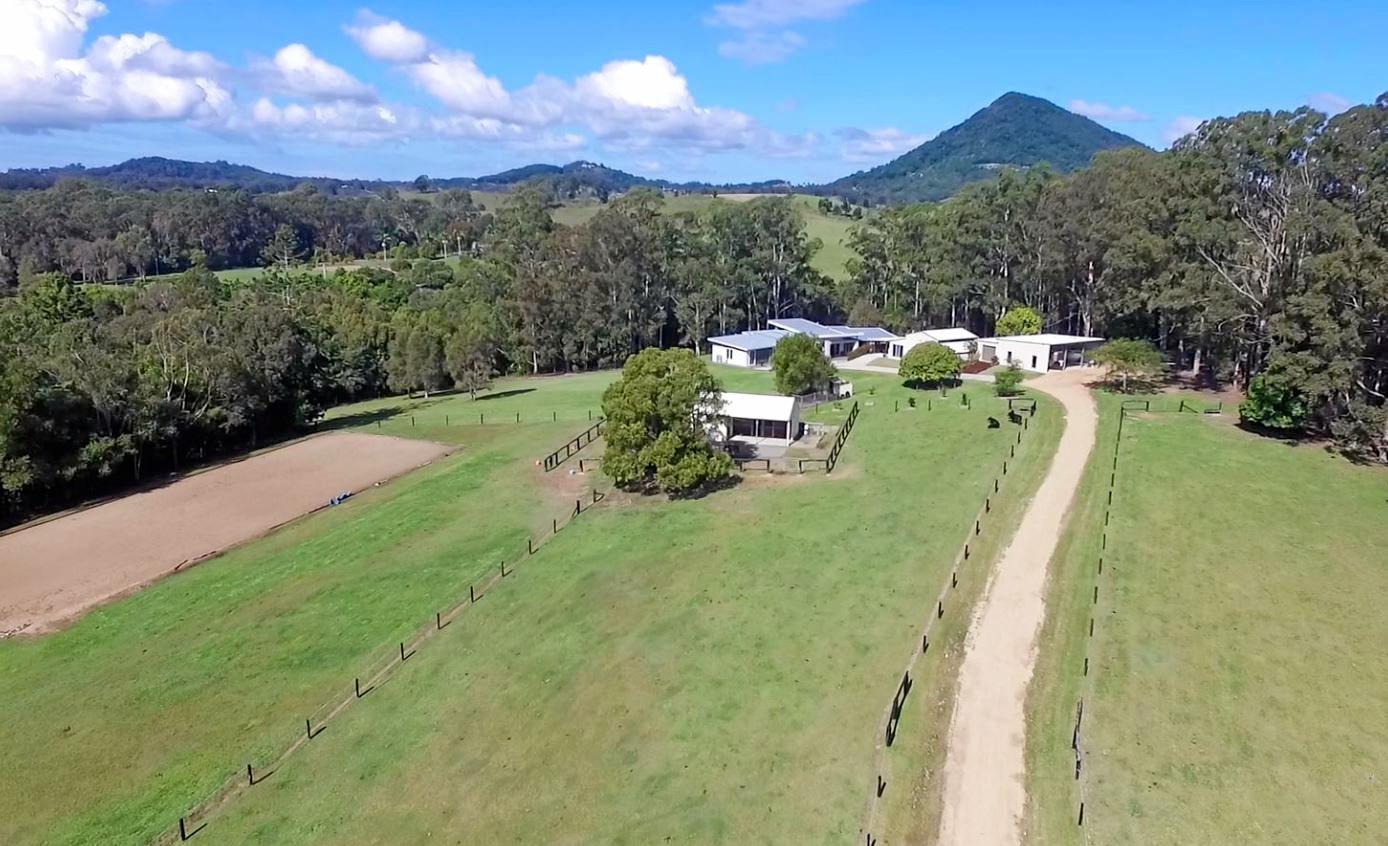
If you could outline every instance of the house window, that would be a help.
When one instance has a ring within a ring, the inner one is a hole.
[[[1031,366],[1034,370],[1037,366],[1037,357],[1033,355],[1031,358]]]

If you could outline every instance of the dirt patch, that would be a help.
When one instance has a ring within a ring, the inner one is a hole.
[[[331,498],[343,492],[356,492],[449,454],[451,447],[424,441],[354,433],[327,433],[178,479],[171,484],[126,496],[0,537],[0,635],[45,633],[91,609],[327,505]]]

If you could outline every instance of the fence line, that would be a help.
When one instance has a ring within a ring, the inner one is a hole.
[[[826,461],[826,474],[831,473],[835,467],[843,446],[855,425],[859,412],[859,405],[856,399],[845,421],[836,435],[834,444]]]
[[[591,500],[576,499],[574,509],[567,513],[562,523],[557,517],[552,522],[552,531],[537,542],[533,536],[527,538],[526,551],[499,562],[498,567],[479,583],[469,584],[467,597],[458,599],[445,609],[436,611],[430,620],[406,639],[396,643],[369,665],[366,673],[354,676],[350,690],[325,702],[305,718],[303,731],[269,764],[247,763],[244,770],[239,769],[215,791],[179,818],[176,829],[172,828],[157,836],[153,842],[157,844],[186,841],[205,828],[218,810],[242,792],[260,784],[287,763],[297,751],[323,733],[334,718],[392,676],[412,657],[424,643],[446,628],[465,611],[479,602],[504,579],[513,575],[517,564],[531,556],[579,516],[595,507],[607,498],[607,494],[591,488]]]
[[[895,742],[906,699],[914,683],[911,676],[919,662],[930,653],[930,635],[935,623],[944,617],[947,597],[957,588],[960,572],[972,557],[972,545],[979,536],[991,513],[991,501],[1000,491],[1000,483],[1008,474],[1009,460],[1015,457],[1017,444],[1023,444],[1023,434],[1030,426],[1018,427],[1016,439],[1010,442],[1008,456],[1002,463],[1000,474],[995,476],[991,489],[975,514],[965,540],[956,554],[943,585],[927,612],[925,622],[920,632],[918,649],[913,641],[912,652],[902,673],[902,679],[878,726],[878,735],[881,739],[877,746],[873,764],[875,780],[869,796],[860,835],[869,846],[878,843],[872,832],[878,820],[880,801],[889,784],[886,752]]]
[[[553,470],[602,435],[605,419],[599,417],[598,421],[548,455],[543,460],[543,466],[546,473]]]
[[[480,425],[527,425],[558,422],[558,410],[552,410],[548,419],[541,413],[536,412],[526,415],[519,411],[506,413],[493,413],[489,414],[485,411],[477,411],[475,421],[472,414],[442,414],[444,427]],[[418,410],[408,412],[404,411],[382,417],[376,417],[374,422],[378,430],[382,429],[384,422],[401,422],[408,420],[411,428],[415,428],[419,425],[417,416],[427,416],[425,425],[429,425],[432,414],[426,415]],[[345,417],[331,420],[320,420],[314,424],[313,429],[331,428],[341,425],[341,421],[349,419]],[[591,421],[603,419],[600,413],[595,417],[593,409],[586,409],[575,415],[575,419]],[[571,419],[566,411],[566,420]],[[452,422],[454,417],[458,419],[457,423]]]
[[[1091,610],[1080,669],[1081,674],[1080,693],[1075,709],[1075,719],[1071,734],[1071,744],[1079,802],[1075,817],[1077,826],[1082,827],[1085,843],[1090,842],[1089,828],[1085,827],[1086,816],[1090,811],[1091,786],[1085,768],[1087,757],[1083,740],[1083,729],[1093,721],[1093,694],[1098,667],[1092,654],[1101,596],[1105,599],[1117,593],[1112,587],[1112,575],[1105,581],[1105,556],[1108,549],[1107,534],[1114,505],[1117,473],[1119,469],[1124,425],[1129,412],[1139,410],[1148,413],[1181,413],[1222,414],[1222,401],[1214,408],[1201,408],[1181,398],[1176,407],[1154,407],[1149,399],[1125,399],[1121,401],[1114,441],[1109,483],[1105,502],[1103,523],[1100,527],[1100,548],[1095,568],[1091,595]],[[1086,697],[1091,700],[1086,711]],[[1107,582],[1109,589],[1100,590]]]

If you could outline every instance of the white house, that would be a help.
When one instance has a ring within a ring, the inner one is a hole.
[[[712,337],[708,339],[711,351],[711,360],[715,363],[744,367],[769,367],[771,354],[777,342],[792,333],[783,330],[772,329],[742,332],[730,335]]]
[[[891,341],[887,353],[890,358],[901,359],[914,347],[926,343],[937,343],[951,350],[962,360],[967,360],[974,351],[978,336],[965,328],[948,328],[917,331]]]
[[[866,346],[877,352],[887,352],[887,345],[899,337],[881,327],[855,327],[839,325],[826,326],[810,320],[795,318],[768,320],[769,328],[709,338],[712,362],[745,367],[768,367],[775,344],[781,339],[791,334],[804,334],[818,342],[827,358],[843,358],[858,347]]]
[[[804,430],[797,397],[731,392],[722,392],[722,406],[715,412],[719,422],[709,436],[719,446],[771,444],[787,446],[800,437]]]
[[[1021,368],[1029,371],[1044,373],[1051,369],[1063,369],[1084,364],[1089,361],[1089,353],[1105,342],[1103,338],[1055,334],[1039,334],[1024,336],[1010,336],[978,339],[979,358],[984,361],[995,361],[1001,364],[1015,363]]]

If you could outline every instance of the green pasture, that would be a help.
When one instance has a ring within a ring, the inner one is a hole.
[[[863,413],[833,476],[756,477],[699,499],[672,501],[614,495],[553,538],[509,578],[260,784],[227,802],[196,837],[206,843],[520,842],[839,842],[855,839],[872,773],[877,725],[924,616],[1014,435],[985,425],[1002,403],[973,389],[974,410],[937,400],[932,411],[892,411],[908,393],[889,377],[854,373]],[[311,517],[89,615],[67,630],[36,640],[0,641],[0,797],[0,843],[143,843],[175,826],[179,816],[250,763],[268,763],[303,730],[303,717],[351,690],[351,678],[380,666],[394,648],[565,510],[563,497],[600,479],[537,473],[532,462],[582,427],[612,373],[499,381],[490,400],[456,396],[377,401],[337,410],[325,424],[461,443],[455,456]],[[463,424],[450,411],[489,405],[540,422]],[[729,388],[770,390],[770,374],[715,367]],[[1042,461],[1017,467],[998,505],[1028,489]],[[810,418],[840,422],[847,409],[827,406]],[[929,728],[915,724],[902,738],[926,738]]]
[[[1120,399],[1103,394],[1099,445],[1081,489],[1078,510],[1055,560],[1039,663],[1029,699],[1029,841],[1036,844],[1379,843],[1388,827],[1384,787],[1388,766],[1388,725],[1382,706],[1388,695],[1388,619],[1380,608],[1388,586],[1388,478],[1383,469],[1357,466],[1315,444],[1290,444],[1244,432],[1234,425],[1234,415],[1130,414],[1125,420],[1106,549],[1100,549]],[[1085,828],[1077,827],[1079,796],[1070,744],[1077,700],[1084,695]],[[1105,560],[1097,606],[1092,599],[1100,554]],[[1081,675],[1088,655],[1091,677]]]

